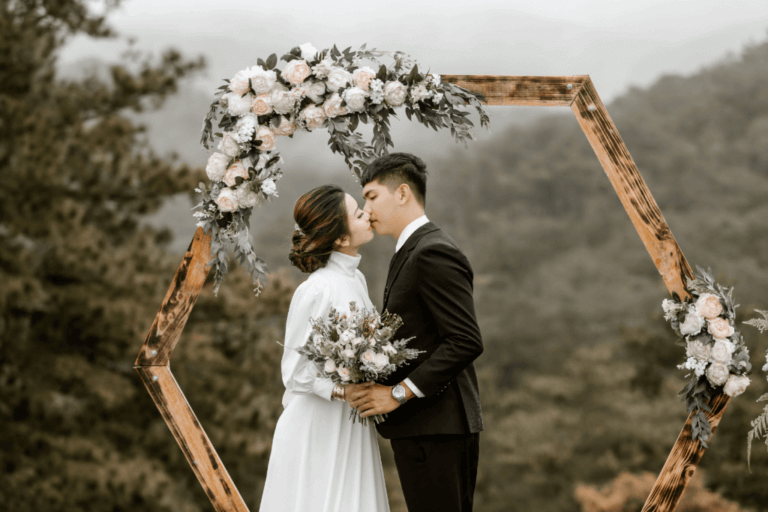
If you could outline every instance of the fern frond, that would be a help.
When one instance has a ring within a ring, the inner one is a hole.
[[[768,311],[758,310],[754,310],[763,316],[763,319],[756,318],[748,320],[743,322],[745,324],[751,325],[757,328],[761,333],[766,330],[768,330]]]
[[[748,457],[748,468],[751,473],[751,467],[750,463],[751,455],[751,445],[753,440],[757,438],[765,438],[767,449],[768,447],[768,406],[766,406],[762,414],[750,422],[753,429],[748,432],[748,449],[747,453]],[[764,399],[768,399],[768,394],[761,396],[760,400]]]

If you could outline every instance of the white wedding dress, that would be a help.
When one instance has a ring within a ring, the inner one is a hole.
[[[307,342],[311,329],[309,318],[322,317],[325,321],[331,306],[343,313],[348,313],[350,300],[362,307],[372,308],[363,274],[357,268],[361,259],[333,251],[326,267],[316,270],[296,290],[291,302],[286,324],[285,347],[281,365],[282,378],[286,389],[283,399],[284,410],[277,423],[260,508],[262,512],[388,512],[389,508],[376,431],[372,423],[366,426],[349,419],[351,409],[348,403],[330,400],[334,383],[330,379],[318,378],[316,364],[294,350]]]

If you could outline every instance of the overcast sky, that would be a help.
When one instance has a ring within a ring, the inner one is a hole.
[[[182,1],[128,0],[110,17],[111,23],[123,36],[136,36],[140,48],[156,51],[173,45],[189,55],[206,54],[209,66],[201,84],[207,88],[271,53],[282,54],[295,45],[310,42],[319,49],[332,45],[356,47],[363,43],[384,50],[402,50],[436,73],[455,74],[557,75],[590,74],[604,100],[610,100],[632,85],[647,85],[664,73],[690,73],[732,52],[737,54],[746,43],[764,41],[768,27],[768,1],[764,0],[490,0],[425,2],[414,0],[391,0],[384,2],[325,0],[295,0],[264,2],[227,0],[186,0]],[[127,47],[124,39],[104,44],[82,38],[73,41],[61,54],[64,64],[91,56],[111,59]]]

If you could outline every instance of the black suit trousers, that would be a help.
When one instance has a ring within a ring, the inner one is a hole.
[[[479,433],[435,435],[391,439],[395,460],[407,506],[409,512],[471,512],[473,508],[473,499],[476,481],[479,455]]]

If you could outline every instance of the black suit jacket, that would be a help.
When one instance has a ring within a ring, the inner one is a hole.
[[[387,419],[377,426],[379,433],[386,439],[427,435],[474,433],[483,430],[483,426],[476,373],[473,362],[483,352],[483,345],[475,314],[473,298],[473,272],[467,259],[452,239],[431,222],[416,230],[396,254],[389,271],[384,297],[383,309],[400,316],[404,323],[397,332],[394,339],[415,337],[407,346],[426,351],[394,373],[384,384],[393,386],[408,377],[426,397],[413,398],[389,414]]]

